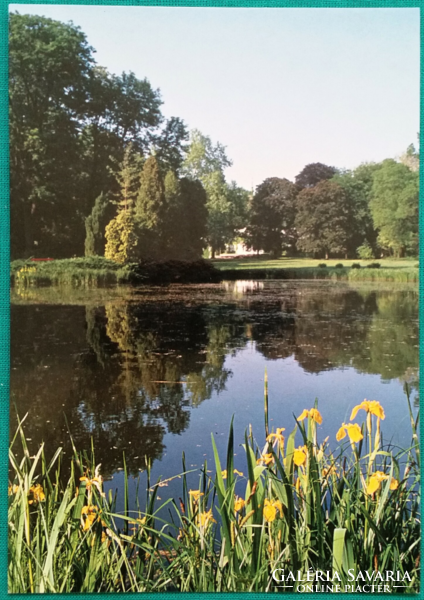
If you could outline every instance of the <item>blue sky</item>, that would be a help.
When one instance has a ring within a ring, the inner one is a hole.
[[[42,5],[11,5],[9,10],[40,15],[63,21],[72,21],[86,33],[89,42],[96,50],[96,61],[112,72],[132,71],[140,78],[147,77],[154,88],[160,88],[164,104],[162,113],[181,117],[191,129],[196,128],[227,146],[227,151],[234,164],[227,171],[228,178],[249,189],[271,176],[293,178],[308,162],[322,162],[343,168],[353,168],[364,161],[377,161],[401,154],[410,143],[416,143],[419,126],[419,9],[243,9]]]

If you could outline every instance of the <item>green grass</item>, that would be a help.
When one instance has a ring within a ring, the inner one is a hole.
[[[54,285],[58,286],[91,287],[103,286],[114,284],[127,284],[131,271],[130,265],[124,266],[101,257],[88,257],[86,258],[76,258],[39,262],[16,260],[11,263],[11,284],[17,287],[41,286]]]
[[[234,471],[234,434],[231,422],[226,457],[219,456],[213,437],[214,465],[204,464],[197,487],[189,490],[183,456],[181,501],[170,499],[158,506],[157,492],[162,481],[152,485],[148,464],[145,475],[146,502],[130,510],[128,504],[128,478],[124,460],[124,513],[116,514],[116,498],[103,493],[102,479],[92,450],[87,453],[74,452],[71,475],[67,483],[62,483],[61,471],[64,458],[60,447],[48,465],[42,444],[34,457],[29,455],[22,426],[18,430],[10,448],[9,527],[9,593],[167,591],[211,592],[275,591],[272,572],[277,568],[300,573],[305,580],[307,570],[337,572],[342,586],[349,584],[348,572],[397,571],[410,574],[403,592],[419,592],[420,522],[420,458],[417,434],[418,418],[414,420],[408,398],[412,430],[412,446],[405,450],[381,446],[380,425],[384,416],[378,403],[361,405],[349,432],[343,426],[332,441],[318,439],[317,424],[322,418],[316,406],[298,415],[293,429],[287,418],[288,433],[269,431],[267,387],[265,383],[264,411],[266,431],[256,441],[250,428],[244,440],[245,473]]]
[[[243,279],[308,279],[342,281],[355,281],[417,283],[419,276],[418,264],[415,259],[390,259],[366,261],[352,260],[342,261],[334,259],[323,262],[322,260],[284,258],[273,260],[259,257],[239,260],[220,260],[214,261],[214,266],[220,269],[223,274],[224,279],[234,280]],[[371,268],[372,263],[379,263],[381,268]],[[352,265],[360,264],[360,268],[352,268]],[[324,263],[325,267],[319,266]]]
[[[321,259],[297,258],[287,258],[271,259],[267,257],[256,256],[258,257],[238,259],[217,259],[211,262],[218,268],[223,270],[230,269],[292,269],[317,268],[320,263],[324,263],[329,267],[335,267],[336,264],[341,263],[348,268],[354,263],[358,263],[364,268],[369,264],[375,262],[379,262],[382,268],[416,268],[418,263],[416,258],[406,258],[400,259],[388,258],[367,260],[351,259],[347,260],[339,259],[331,259],[327,260]]]

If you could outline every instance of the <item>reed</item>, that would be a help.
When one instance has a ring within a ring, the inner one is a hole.
[[[9,593],[73,592],[180,591],[201,592],[274,591],[273,571],[280,568],[300,574],[305,580],[308,569],[331,572],[336,583],[350,584],[348,573],[390,571],[410,574],[402,592],[419,592],[420,527],[418,417],[414,419],[407,393],[412,429],[411,448],[400,450],[382,446],[382,423],[386,415],[377,401],[363,401],[353,410],[350,422],[341,425],[335,440],[319,440],[317,426],[323,419],[316,404],[295,417],[293,430],[287,435],[283,427],[269,433],[267,384],[265,387],[265,434],[260,442],[256,441],[250,428],[244,437],[245,473],[234,470],[234,434],[231,422],[226,455],[222,463],[212,435],[214,458],[213,473],[206,463],[201,470],[198,487],[189,489],[183,456],[182,495],[179,504],[171,498],[157,507],[157,491],[165,482],[150,483],[150,467],[146,465],[146,495],[144,503],[131,509],[128,505],[128,480],[125,463],[125,511],[121,514],[116,513],[116,496],[104,494],[100,468],[96,465],[94,450],[80,454],[74,447],[71,474],[66,484],[61,484],[62,450],[58,449],[48,464],[42,444],[34,457],[29,455],[21,422],[10,448],[11,479],[9,489]],[[19,442],[23,459],[18,460],[14,448]]]

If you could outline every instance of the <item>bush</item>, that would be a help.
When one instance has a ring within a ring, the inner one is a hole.
[[[380,268],[382,264],[375,262],[370,264],[366,267],[369,268]]]
[[[341,263],[337,263],[335,266],[336,269],[344,268],[343,264]]]
[[[375,257],[372,249],[368,242],[365,242],[365,243],[357,248],[357,253],[358,257],[362,260],[369,260]]]
[[[358,263],[353,263],[351,266],[352,269],[357,269],[361,268],[361,265]]]
[[[318,266],[318,268],[325,268],[327,267],[326,263],[319,263]]]

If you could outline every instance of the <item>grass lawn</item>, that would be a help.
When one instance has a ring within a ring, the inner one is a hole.
[[[321,259],[297,258],[287,258],[271,259],[268,257],[255,256],[250,258],[230,259],[216,259],[212,261],[215,267],[222,270],[255,269],[285,269],[316,268],[319,264],[324,263],[329,267],[333,267],[337,264],[341,264],[345,267],[350,267],[354,263],[358,263],[365,268],[370,264],[377,262],[381,264],[381,267],[394,268],[413,268],[418,266],[418,258],[402,258],[400,259],[390,258],[367,260],[351,259],[353,260],[331,259],[327,260]]]

